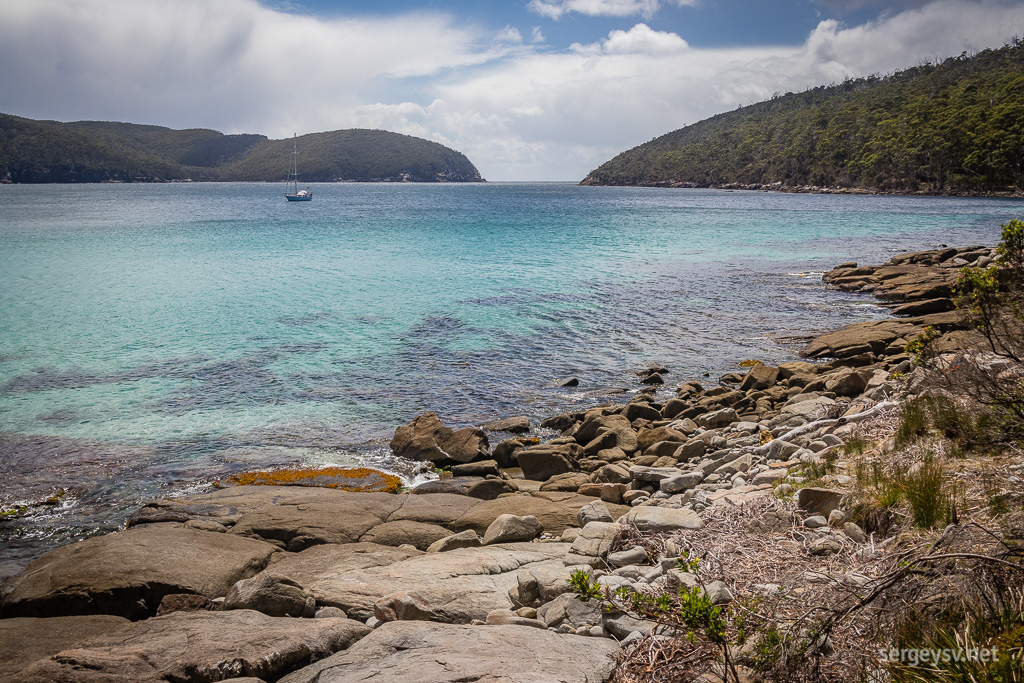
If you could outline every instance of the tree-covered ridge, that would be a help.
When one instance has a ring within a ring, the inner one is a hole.
[[[864,78],[779,97],[716,116],[670,133],[620,154],[588,175],[583,185],[637,185],[718,186],[727,184],[838,187],[895,192],[1018,192],[1024,189],[1024,40],[1004,47],[911,68],[888,76]]]
[[[175,130],[163,127],[113,122],[86,121],[67,123],[34,120],[0,114],[0,181],[17,183],[192,180],[201,181],[284,181],[291,164],[292,140],[271,140],[259,134],[225,135],[217,131],[202,129]],[[473,182],[482,180],[477,169],[464,155],[432,141],[378,130],[345,130],[305,135],[298,138],[300,181],[315,182],[344,180],[361,181]]]

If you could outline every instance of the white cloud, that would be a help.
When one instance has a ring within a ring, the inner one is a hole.
[[[517,31],[487,32],[460,27],[452,17],[433,14],[404,15],[387,19],[325,19],[273,11],[250,0],[175,0],[172,13],[161,0],[110,3],[105,0],[35,0],[30,3],[0,3],[0,58],[6,69],[0,83],[0,109],[33,118],[125,120],[179,127],[209,127],[228,132],[257,132],[273,136],[352,127],[381,128],[435,140],[466,153],[488,179],[578,179],[614,154],[687,124],[783,92],[904,67],[1002,43],[1024,32],[1024,6],[991,0],[938,0],[855,27],[822,21],[801,45],[713,49],[691,47],[678,34],[654,30],[644,23],[611,32],[603,40],[553,53],[516,39]]]
[[[537,44],[545,42],[545,37],[540,26],[533,26],[531,34],[531,42]]]
[[[573,44],[570,49],[581,54],[629,54],[633,53],[660,54],[666,55],[683,51],[688,48],[687,42],[675,33],[656,31],[641,22],[627,31],[619,30],[610,31],[608,38],[590,45]]]
[[[624,17],[638,15],[651,18],[663,5],[662,0],[531,0],[526,7],[531,11],[554,20],[558,20],[564,15],[575,12],[580,14],[592,16]],[[697,0],[670,0],[671,4],[682,6],[692,6],[697,4]]]
[[[518,29],[507,24],[506,27],[497,34],[496,39],[498,42],[507,43],[523,43],[523,37]]]

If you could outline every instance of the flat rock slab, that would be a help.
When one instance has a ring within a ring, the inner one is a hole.
[[[129,625],[130,621],[121,617],[106,615],[78,616],[46,618],[16,618],[0,620],[0,680],[11,680],[15,674],[29,664],[75,646],[110,631]]]
[[[280,683],[351,683],[361,681],[387,681],[391,683],[454,683],[458,682],[545,683],[597,683],[609,680],[614,670],[617,644],[609,639],[584,637],[519,626],[464,626],[419,622],[389,622],[347,650],[285,677]]]
[[[479,503],[449,525],[454,531],[472,529],[482,536],[492,522],[501,514],[512,514],[520,517],[531,515],[536,517],[547,533],[560,534],[565,528],[578,526],[577,515],[579,509],[593,502],[592,497],[566,492],[547,492],[542,491],[528,495],[509,496]],[[628,511],[629,507],[609,503],[608,508],[611,514],[616,517]]]
[[[310,619],[274,618],[249,609],[224,612],[179,612],[138,622],[97,637],[73,649],[62,651],[23,669],[17,680],[27,683],[98,683],[174,681],[201,683],[245,676],[272,680],[338,652],[371,632],[365,624],[342,618]]]
[[[442,553],[427,553],[375,546],[383,550],[408,553],[388,562],[369,548],[374,544],[345,545],[326,548],[316,547],[274,563],[268,572],[294,580],[315,596],[318,605],[339,607],[353,619],[366,619],[373,615],[374,602],[397,591],[414,591],[422,595],[439,621],[454,623],[467,623],[474,619],[485,619],[488,612],[512,607],[507,591],[518,585],[517,576],[518,569],[545,566],[562,567],[569,545],[560,543],[511,543],[474,548],[462,548]]]
[[[92,538],[55,549],[32,562],[21,573],[4,583],[0,614],[4,617],[42,617],[93,614],[110,614],[136,619],[152,616],[165,594],[190,593],[212,598],[223,596],[236,581],[252,576],[266,567],[277,548],[260,540],[167,525],[155,525]]]

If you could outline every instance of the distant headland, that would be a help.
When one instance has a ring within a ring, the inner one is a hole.
[[[714,187],[728,189],[766,189],[780,191],[1022,196],[1024,184],[1024,40],[1006,46],[915,67],[888,75],[857,79],[780,96],[713,117],[662,136],[624,152],[592,171],[580,184],[670,187]]]
[[[0,183],[74,183],[216,181],[284,181],[291,157],[292,139],[272,140],[257,134],[226,135],[209,129],[174,130],[166,127],[114,122],[83,121],[75,122],[38,121],[0,113]],[[484,182],[479,171],[464,154],[428,140],[381,130],[352,129],[309,134],[298,137],[301,182]]]

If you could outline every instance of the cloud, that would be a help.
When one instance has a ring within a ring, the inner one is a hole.
[[[523,43],[523,37],[518,29],[507,24],[506,27],[497,33],[496,41],[503,43]]]
[[[654,15],[664,3],[660,0],[531,0],[526,7],[531,11],[554,20],[558,20],[564,15],[575,12],[581,14],[591,16],[622,17],[639,15],[648,18]],[[679,6],[693,6],[697,4],[697,0],[670,0],[671,4]]]
[[[675,33],[656,31],[641,22],[627,31],[619,30],[614,30],[609,33],[608,38],[590,45],[573,44],[570,49],[581,54],[637,54],[641,53],[652,54],[668,54],[680,52],[688,48],[687,42]]]

